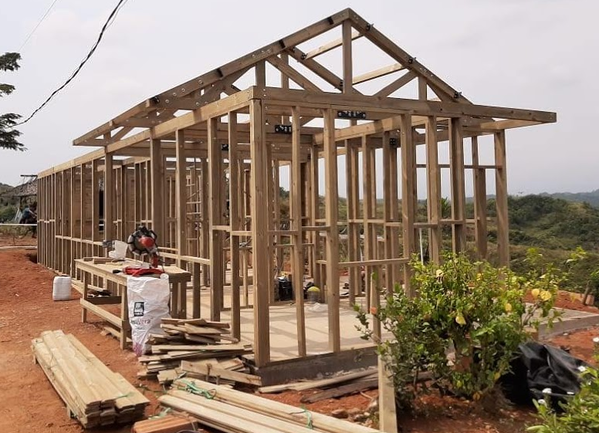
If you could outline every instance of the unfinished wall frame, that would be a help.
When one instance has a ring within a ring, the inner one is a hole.
[[[39,173],[39,262],[51,269],[77,277],[73,260],[89,255],[105,255],[101,240],[124,239],[141,223],[157,230],[163,258],[193,273],[191,308],[184,312],[190,317],[199,317],[202,292],[207,292],[210,319],[219,320],[223,311],[230,311],[233,335],[241,336],[241,309],[253,308],[255,364],[263,367],[271,362],[269,313],[276,300],[274,273],[283,269],[291,273],[294,287],[298,358],[310,355],[301,287],[310,279],[323,290],[322,300],[328,304],[328,339],[331,353],[344,350],[339,311],[362,299],[367,307],[378,306],[382,289],[403,284],[410,293],[408,263],[423,232],[427,236],[426,257],[438,263],[444,250],[464,251],[472,247],[482,259],[488,256],[492,246],[488,239],[486,171],[496,172],[497,250],[500,265],[509,263],[507,210],[506,129],[557,121],[553,112],[475,105],[348,8],[254,52],[142,102],[126,112],[75,140],[77,146],[99,146],[99,150]],[[362,36],[389,56],[394,64],[360,76],[353,75],[352,41]],[[289,212],[284,222],[279,191],[280,167],[289,169]],[[479,164],[479,136],[493,136],[494,165]],[[466,218],[465,172],[473,171],[475,219]],[[317,56],[336,47],[343,50],[338,70],[323,67]],[[339,41],[308,51],[309,40],[326,32],[340,32]],[[242,91],[234,84],[241,75],[254,68],[255,85]],[[400,97],[403,87],[418,77],[418,99]],[[281,87],[271,87],[265,60],[281,74]],[[340,299],[341,274],[347,273],[349,302]],[[439,163],[439,145],[449,145],[450,164]],[[416,164],[416,147],[422,145],[426,151],[426,164]],[[397,79],[390,84],[377,86],[377,78],[396,73]],[[450,190],[450,215],[443,213],[443,191]],[[417,169],[425,170],[426,188],[417,189]],[[472,146],[472,164],[464,164],[464,146]],[[450,169],[450,185],[442,183],[441,169]],[[444,245],[442,230],[450,231],[451,245]],[[476,242],[467,243],[466,231],[474,231]],[[328,90],[316,86],[315,81],[328,83]],[[348,212],[340,214],[341,199]],[[377,185],[382,185],[382,195],[377,194]],[[300,89],[289,88],[292,80]]]

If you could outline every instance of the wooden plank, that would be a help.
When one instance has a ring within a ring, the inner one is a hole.
[[[261,386],[261,379],[259,376],[228,370],[220,367],[218,362],[214,363],[204,362],[198,363],[183,360],[181,363],[181,368],[182,370],[212,377],[220,378],[248,384],[256,386]]]
[[[340,375],[329,378],[317,380],[298,382],[262,387],[258,389],[259,392],[265,394],[282,392],[287,390],[302,391],[318,388],[323,388],[371,376],[376,376],[376,369],[367,369],[362,371]]]
[[[326,53],[342,45],[346,37],[345,34],[343,37],[330,42],[323,45],[318,48],[306,53],[305,58],[308,59],[312,59],[316,57]],[[355,40],[363,36],[363,34],[359,32],[355,31],[351,32],[351,26],[350,28],[350,34],[351,40]]]
[[[352,383],[343,385],[326,390],[320,391],[313,394],[301,396],[300,402],[305,403],[315,403],[324,400],[342,397],[378,387],[378,378],[370,378],[372,379],[359,380]]]
[[[236,433],[250,433],[254,432],[273,433],[291,432],[292,430],[277,429],[267,425],[269,420],[260,419],[260,424],[248,414],[240,409],[235,410],[235,416],[230,414],[231,408],[226,405],[222,405],[214,404],[213,400],[187,393],[183,391],[172,390],[166,395],[162,396],[158,399],[162,405],[186,412],[194,416],[199,419],[201,423],[220,431]],[[215,406],[219,407],[222,410],[215,410]],[[288,429],[292,426],[285,426],[284,429]],[[311,431],[306,428],[306,432]],[[241,414],[245,415],[243,418]]]
[[[383,77],[402,70],[406,68],[400,63],[396,63],[391,65],[371,71],[367,73],[359,75],[352,80],[354,85],[370,81],[379,78]]]
[[[216,394],[215,399],[229,404],[233,406],[242,407],[261,413],[266,413],[273,417],[293,422],[300,425],[306,425],[306,413],[303,411],[298,411],[297,407],[278,402],[273,400],[262,398],[249,394],[194,379],[190,381],[198,387],[206,389],[216,389]],[[310,412],[310,416],[312,421],[312,426],[315,431],[320,431],[332,433],[374,433],[378,431],[364,426],[335,418],[315,412]]]

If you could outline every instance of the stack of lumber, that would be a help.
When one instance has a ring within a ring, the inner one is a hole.
[[[170,415],[170,414],[158,418],[150,419],[136,422],[131,429],[131,433],[178,433],[182,431],[204,431],[202,430],[198,430],[197,421],[193,418],[182,414],[178,415]]]
[[[241,344],[231,336],[228,323],[208,321],[203,319],[183,319],[165,318],[160,325],[166,335],[152,334],[147,342],[151,348],[151,355],[141,356],[138,360],[144,365],[144,369],[137,375],[141,377],[150,377],[157,376],[159,381],[166,384],[182,375],[205,378],[211,377],[220,379],[260,385],[259,378],[247,374],[244,364],[238,357],[252,353],[251,345]]]
[[[150,402],[142,394],[121,375],[113,372],[98,359],[81,343],[72,335],[65,335],[61,330],[43,332],[40,338],[32,340],[32,348],[36,362],[40,365],[44,372],[59,395],[66,404],[69,412],[80,421],[85,428],[118,423],[128,423],[144,417],[145,408]]]
[[[187,413],[198,418],[201,423],[207,426],[226,433],[308,433],[312,432],[345,433],[374,433],[379,431],[324,415],[307,411],[302,409],[235,390],[194,379],[179,379],[174,382],[172,389],[165,395],[159,397],[160,403],[164,406]]]

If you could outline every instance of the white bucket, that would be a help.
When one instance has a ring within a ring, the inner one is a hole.
[[[71,300],[71,276],[56,276],[53,281],[53,301]]]

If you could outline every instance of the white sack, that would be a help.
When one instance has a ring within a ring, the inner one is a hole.
[[[160,278],[150,277],[139,277],[129,276],[127,279],[127,289],[129,320],[131,327],[132,340],[134,352],[139,356],[143,354],[149,349],[146,344],[150,334],[165,334],[160,327],[161,319],[169,317],[169,301],[170,295],[168,274],[162,274]]]

